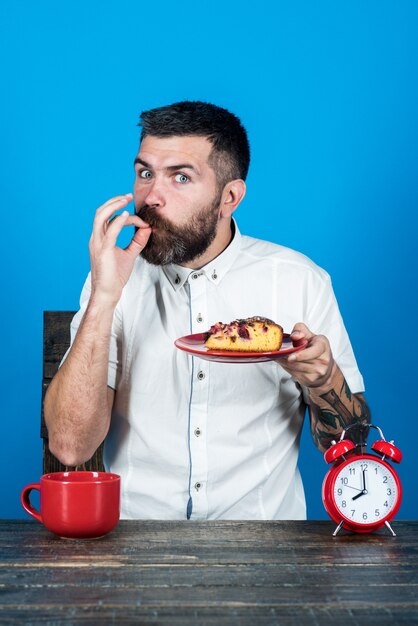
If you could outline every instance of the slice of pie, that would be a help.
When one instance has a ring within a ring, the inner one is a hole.
[[[278,351],[281,346],[283,338],[283,330],[281,326],[269,319],[257,316],[245,319],[238,319],[228,324],[220,322],[213,325],[205,335],[205,344],[208,349],[215,350],[251,352],[263,352]]]

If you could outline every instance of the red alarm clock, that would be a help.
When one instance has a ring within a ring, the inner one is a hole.
[[[364,452],[365,442],[356,446],[352,441],[344,438],[347,431],[358,424],[352,424],[342,432],[339,442],[333,441],[331,446],[324,454],[325,461],[333,464],[324,478],[322,489],[322,497],[326,511],[338,525],[333,534],[335,537],[341,528],[360,533],[372,532],[386,525],[392,534],[396,536],[389,523],[398,512],[402,497],[402,488],[398,474],[385,458],[399,464],[402,458],[402,452],[391,442],[386,441],[380,428],[371,424],[365,426],[369,429],[376,428],[382,438],[372,443],[371,449],[378,454],[369,454]]]

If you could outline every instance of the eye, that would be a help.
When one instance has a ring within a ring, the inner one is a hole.
[[[189,180],[189,179],[186,175],[182,174],[176,174],[175,177],[176,182],[183,184],[188,182]]]
[[[152,173],[148,170],[139,170],[138,172],[138,176],[141,178],[145,179],[149,179],[152,177]]]

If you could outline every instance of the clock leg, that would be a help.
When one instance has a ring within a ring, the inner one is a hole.
[[[342,520],[333,533],[334,538],[335,537],[343,526],[343,520]]]
[[[385,524],[386,526],[394,537],[396,536],[396,534],[393,530],[391,526],[388,521],[385,521]]]

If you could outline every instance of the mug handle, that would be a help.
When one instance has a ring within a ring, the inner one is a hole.
[[[42,523],[43,521],[40,512],[35,509],[30,502],[30,491],[35,490],[40,491],[40,483],[33,483],[24,487],[21,493],[21,503],[23,507],[26,511],[29,514],[37,520]]]

